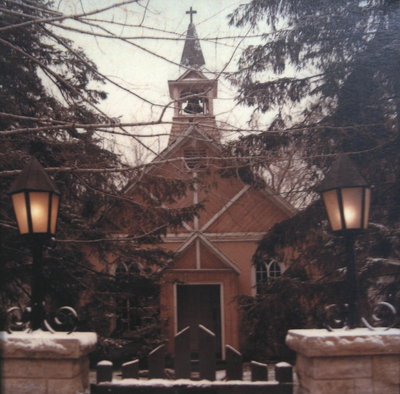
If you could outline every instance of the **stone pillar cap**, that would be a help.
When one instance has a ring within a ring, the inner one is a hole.
[[[64,358],[79,358],[93,350],[97,342],[97,334],[93,332],[75,332],[71,333],[61,332],[57,332],[53,333],[40,330],[36,330],[32,332],[25,332],[27,331],[9,333],[5,332],[0,332],[0,350],[4,357],[21,358],[45,358],[49,359]]]
[[[391,354],[400,354],[400,329],[390,328],[392,329],[378,328],[373,331],[366,328],[358,328],[354,329],[337,329],[330,331],[323,329],[303,329],[289,330],[286,339],[286,344],[293,350],[308,357],[332,357],[337,356]]]

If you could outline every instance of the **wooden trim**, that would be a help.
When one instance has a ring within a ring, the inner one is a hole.
[[[204,236],[200,233],[195,233],[184,242],[174,253],[180,253],[190,246],[194,241],[201,240],[205,245],[207,247],[223,262],[230,267],[239,274],[241,273],[240,269],[236,263],[231,260],[221,251],[214,245]],[[197,270],[201,268],[196,260],[196,264]],[[197,256],[197,245],[196,248],[196,259],[201,256]],[[200,249],[200,244],[198,248]],[[200,250],[199,252],[200,255]]]
[[[298,211],[297,209],[282,197],[279,195],[274,194],[274,193],[270,187],[266,186],[266,188],[262,189],[261,190],[261,191],[265,196],[271,200],[287,214],[291,217],[295,215]]]
[[[246,185],[226,204],[222,207],[220,211],[217,212],[208,222],[204,224],[200,231],[204,231],[209,227],[221,216],[244,194],[249,190],[251,186],[250,185]]]
[[[229,242],[233,241],[238,242],[243,242],[260,241],[265,236],[266,232],[239,232],[235,233],[203,233],[210,241],[217,242]]]
[[[175,250],[175,253],[180,253],[186,249],[197,237],[197,233],[193,233],[188,237],[187,237],[185,242],[181,244],[179,248]]]
[[[229,242],[233,241],[238,242],[243,242],[260,241],[264,236],[266,232],[238,232],[234,233],[203,233],[201,234],[210,241],[219,242]],[[162,239],[166,243],[172,243],[183,242],[189,238],[193,233],[180,233],[178,234],[168,234]]]
[[[174,315],[174,337],[178,332],[178,313],[177,294],[177,283],[174,283],[173,286],[173,293],[174,301],[173,299],[174,309],[173,313]]]
[[[195,244],[196,250],[196,267],[199,271],[201,268],[201,253],[200,242],[198,238],[195,240],[196,246]]]
[[[200,234],[199,233],[198,238],[202,240],[208,248],[219,258],[240,275],[241,271],[237,264],[231,260],[222,252],[205,237]]]
[[[196,180],[197,180],[197,174],[195,171],[193,174],[194,183],[193,188],[194,188],[193,193],[193,203],[194,205],[198,204],[199,201],[198,184]],[[194,229],[194,230],[198,231],[199,229],[199,218],[196,214],[193,219]]]
[[[224,284],[222,281],[220,284],[220,313],[221,343],[221,355],[223,360],[225,360],[225,355],[226,357],[225,350],[225,340],[226,342],[225,335],[225,310],[224,305],[225,307],[224,296]]]
[[[184,227],[189,231],[191,232],[195,230],[186,222],[181,223],[183,224],[183,228]]]

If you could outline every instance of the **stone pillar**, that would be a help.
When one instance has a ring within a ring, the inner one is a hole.
[[[309,330],[305,329],[299,330],[290,330],[286,338],[287,345],[297,353],[296,368],[300,387],[298,394],[400,394],[400,329],[378,329],[374,331],[362,328],[352,329],[353,330],[337,329],[331,332],[323,329]]]
[[[27,393],[44,394],[60,394],[83,393],[89,388],[89,364],[88,353],[93,350],[98,336],[94,333],[51,333],[37,330],[33,332],[16,332],[9,334],[4,332],[0,332],[0,347],[2,370],[2,381],[4,393],[11,394]]]

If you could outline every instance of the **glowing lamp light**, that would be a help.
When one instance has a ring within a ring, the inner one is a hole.
[[[371,191],[369,186],[354,166],[354,165],[347,155],[341,155],[333,164],[330,170],[323,181],[319,185],[318,190],[322,197],[332,231],[355,230],[366,229],[368,225],[369,212],[371,196]]]
[[[19,231],[21,235],[41,234],[50,236],[55,234],[58,214],[60,196],[59,192],[38,161],[33,157],[30,162],[12,184],[8,192],[11,197]]]

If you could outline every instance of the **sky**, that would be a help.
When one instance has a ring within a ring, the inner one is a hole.
[[[108,83],[103,88],[109,95],[108,99],[101,105],[101,109],[113,118],[117,118],[123,122],[140,122],[158,119],[162,106],[170,102],[168,87],[168,80],[177,79],[184,71],[179,64],[189,19],[186,13],[191,7],[198,12],[193,16],[206,63],[205,68],[207,77],[212,78],[221,70],[234,71],[240,50],[251,41],[243,38],[206,41],[211,38],[242,35],[248,32],[229,26],[227,15],[246,0],[144,0],[137,4],[127,4],[90,17],[94,19],[111,20],[119,24],[113,24],[95,21],[96,24],[108,29],[119,37],[134,37],[130,44],[123,41],[67,31],[60,31],[63,35],[68,35],[96,64],[100,72],[154,104],[152,105]],[[233,99],[235,92],[231,85],[223,78],[219,78],[219,97],[215,101],[215,113],[218,121],[244,127],[251,113],[248,109],[237,107]],[[59,0],[56,4],[59,10],[66,14],[74,14],[96,10],[115,3],[110,0]],[[140,156],[146,154],[132,139],[118,138],[115,148],[126,154],[128,162],[138,160],[133,151]],[[166,138],[143,138],[142,140],[150,148],[147,153],[158,152],[164,148],[167,140]],[[135,128],[134,131],[144,134],[155,133],[168,133],[170,125]],[[65,25],[89,31],[104,33],[95,26],[78,24],[68,20]],[[173,111],[167,111],[165,119],[170,121]],[[155,37],[158,39],[149,39],[143,37]],[[139,25],[142,27],[133,27],[129,25]],[[226,134],[227,139],[233,137]]]

